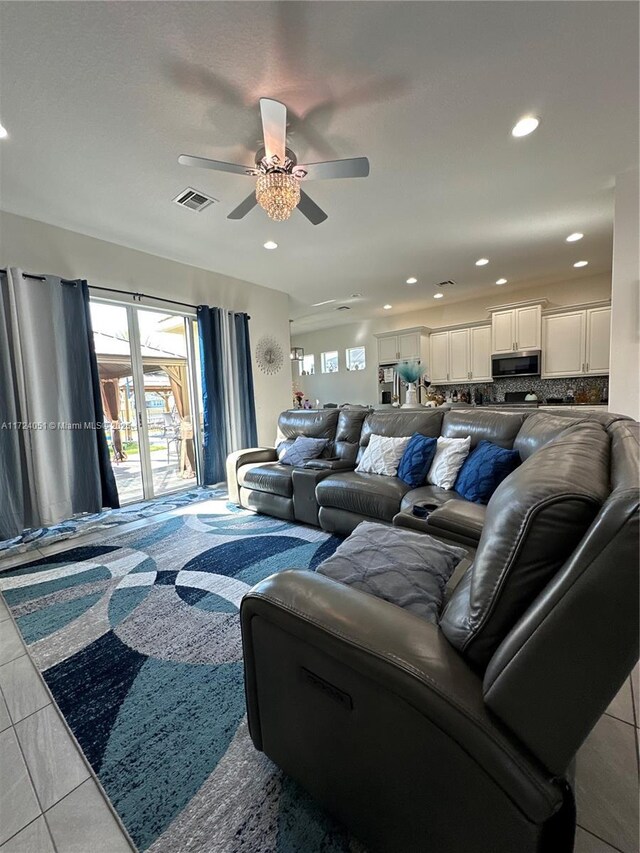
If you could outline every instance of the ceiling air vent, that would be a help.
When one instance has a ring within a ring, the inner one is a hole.
[[[176,196],[173,200],[173,202],[192,211],[199,212],[218,200],[192,188],[188,187]]]
[[[455,285],[457,283],[453,280],[443,280],[445,281],[438,282],[436,286],[442,288]]]
[[[350,307],[351,306],[343,305],[338,307],[334,310],[340,311],[351,310]]]

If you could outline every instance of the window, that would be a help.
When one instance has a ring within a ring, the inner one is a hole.
[[[365,352],[365,347],[354,347],[346,349],[346,362],[347,370],[351,371],[364,370],[366,365]]]
[[[338,351],[330,351],[321,353],[321,367],[323,373],[333,373],[338,372]]]
[[[315,371],[315,359],[313,354],[309,354],[304,356],[302,361],[299,362],[299,370],[301,376],[314,375]]]

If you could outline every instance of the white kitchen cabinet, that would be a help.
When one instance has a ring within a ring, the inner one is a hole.
[[[585,361],[585,343],[586,311],[575,311],[556,315],[544,316],[543,321],[542,378],[565,377],[572,377],[582,374]]]
[[[391,336],[389,337],[382,337],[378,338],[378,362],[382,364],[395,362],[398,358],[398,347],[397,336]]]
[[[492,350],[495,354],[535,349],[541,349],[541,305],[537,304],[500,310],[492,312]]]
[[[399,358],[403,360],[420,359],[421,351],[421,334],[412,332],[407,334],[399,334],[397,337]]]
[[[470,328],[470,360],[469,365],[472,381],[492,381],[491,356],[491,327],[487,325],[474,327]]]
[[[492,381],[491,372],[491,326],[481,326],[432,332],[430,339],[431,348],[429,378],[432,384],[448,384]]]
[[[584,375],[601,375],[609,373],[610,327],[610,306],[601,306],[596,308],[562,312],[546,315],[543,319],[543,345],[542,378],[573,377]]]
[[[470,330],[467,328],[452,330],[449,333],[449,376],[451,382],[467,382],[470,377],[469,359],[470,354],[469,349]]]
[[[611,311],[610,306],[591,309],[586,310],[586,339],[585,362],[585,373],[591,375],[609,374],[610,344],[610,331]]]
[[[492,316],[492,337],[493,343],[492,348],[494,353],[499,353],[504,352],[509,353],[514,351],[515,337],[515,321],[514,310],[511,309],[503,311],[495,312]]]
[[[393,334],[386,334],[378,336],[378,364],[390,364],[402,360],[422,359],[423,341],[426,347],[426,329],[419,327],[414,329],[403,330]]]
[[[428,377],[432,384],[441,383],[447,383],[449,374],[449,331],[443,331],[430,334],[430,361]]]
[[[535,305],[515,309],[515,335],[516,351],[536,349],[541,349],[541,305]]]

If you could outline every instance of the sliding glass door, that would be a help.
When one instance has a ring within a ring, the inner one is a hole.
[[[201,455],[199,399],[197,395],[199,367],[195,360],[194,319],[189,315],[119,304],[92,299],[91,309],[103,404],[105,428],[121,503],[125,504],[181,490],[197,483]]]

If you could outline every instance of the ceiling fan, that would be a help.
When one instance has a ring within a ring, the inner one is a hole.
[[[287,111],[285,105],[275,100],[263,98],[260,102],[264,144],[255,154],[255,166],[251,167],[182,154],[177,160],[181,165],[194,166],[249,176],[257,177],[256,189],[228,215],[228,219],[243,219],[258,203],[272,220],[281,221],[288,219],[296,207],[312,224],[317,225],[327,219],[327,215],[301,188],[300,184],[305,181],[344,178],[367,177],[369,173],[369,160],[365,157],[298,165],[296,155],[286,145]]]

